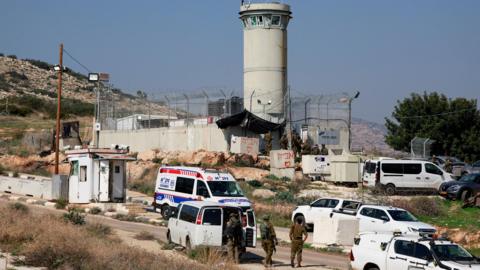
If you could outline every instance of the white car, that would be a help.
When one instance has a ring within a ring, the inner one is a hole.
[[[365,233],[358,236],[355,240],[350,255],[350,262],[352,270],[460,270],[480,270],[480,260],[472,255],[460,246],[446,239],[434,239],[411,235]]]
[[[419,235],[432,235],[436,232],[436,228],[428,224],[419,221],[409,212],[403,209],[389,206],[362,205],[356,214],[356,216],[359,221],[359,232],[370,232],[385,233],[397,231],[404,233]]]
[[[303,218],[304,222],[309,229],[313,228],[314,221],[323,218],[328,217],[333,210],[347,212],[351,213],[355,213],[360,206],[361,202],[353,200],[348,200],[337,198],[320,198],[313,202],[309,205],[305,205],[297,206],[294,210],[291,217],[293,222],[297,217]]]
[[[221,203],[204,201],[189,201],[178,204],[178,211],[171,216],[168,222],[167,238],[170,243],[174,243],[182,246],[188,249],[194,249],[199,246],[222,247],[226,244],[227,239],[224,236],[224,231],[228,220],[231,213],[237,213],[241,218],[244,235],[244,240],[241,247],[256,247],[256,222],[253,210],[242,211],[240,207],[231,206],[227,206]]]

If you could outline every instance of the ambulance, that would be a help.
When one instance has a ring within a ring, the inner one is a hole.
[[[160,212],[164,218],[168,220],[178,207],[178,204],[189,201],[206,201],[215,202],[231,206],[239,207],[246,216],[247,211],[253,211],[251,203],[245,196],[242,190],[235,179],[230,173],[217,170],[206,169],[194,167],[173,166],[160,167],[157,176],[153,206],[156,212]]]

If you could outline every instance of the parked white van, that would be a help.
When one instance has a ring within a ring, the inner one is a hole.
[[[221,172],[217,170],[211,170],[193,167],[173,167],[169,166],[159,168],[156,183],[153,206],[155,211],[159,210],[165,219],[169,218],[173,210],[175,210],[180,203],[188,201],[207,201],[216,202],[227,205],[236,206],[242,209],[243,213],[247,210],[251,209],[251,203],[244,195],[240,187],[232,175],[226,172]]]
[[[397,191],[402,190],[431,191],[437,191],[440,185],[444,182],[454,180],[454,177],[440,168],[436,165],[430,162],[418,160],[380,160],[375,162],[367,161],[365,164],[365,171],[363,175],[363,186],[380,188],[384,190],[387,195],[394,195]]]
[[[168,226],[167,237],[168,241],[185,247],[188,249],[194,249],[199,246],[222,247],[226,245],[227,241],[225,234],[226,224],[231,213],[236,213],[242,216],[242,211],[239,207],[229,206],[220,203],[203,201],[190,201],[179,204],[176,213],[169,219]],[[246,212],[246,219],[242,219],[242,224],[244,235],[241,247],[256,247],[256,224],[255,217],[252,210]]]

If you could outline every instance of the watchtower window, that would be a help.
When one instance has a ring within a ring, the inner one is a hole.
[[[280,16],[276,15],[272,15],[272,20],[271,25],[275,26],[279,26],[280,24]]]

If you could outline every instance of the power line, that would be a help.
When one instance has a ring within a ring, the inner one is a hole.
[[[65,49],[62,50],[72,59],[72,60],[78,64],[83,68],[89,73],[93,73],[89,70],[91,69],[89,69],[74,57]]]

